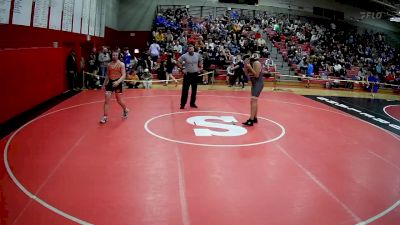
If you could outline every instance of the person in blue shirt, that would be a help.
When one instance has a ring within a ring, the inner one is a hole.
[[[310,86],[310,80],[314,74],[314,65],[310,62],[308,63],[307,72],[307,83],[306,88],[309,88]]]
[[[132,59],[131,55],[129,51],[129,49],[125,49],[124,55],[123,57],[123,61],[125,65],[125,69],[127,74],[129,73],[132,68],[131,63],[131,59]]]
[[[380,62],[376,65],[375,69],[376,73],[379,77],[381,79],[383,79],[383,70],[382,65]]]
[[[377,74],[373,75],[374,74],[370,73],[367,79],[368,88],[367,88],[370,92],[372,97],[375,97],[375,93],[377,93],[379,88],[379,81],[380,83],[379,76]]]
[[[308,63],[307,76],[308,77],[312,77],[314,73],[314,65],[312,63]]]

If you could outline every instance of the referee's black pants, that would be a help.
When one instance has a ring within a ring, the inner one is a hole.
[[[189,87],[191,86],[192,88],[190,104],[191,106],[195,105],[196,99],[197,89],[198,77],[199,73],[197,72],[193,73],[189,73],[189,72],[185,74],[183,80],[183,84],[181,98],[181,106],[185,106],[187,102]]]

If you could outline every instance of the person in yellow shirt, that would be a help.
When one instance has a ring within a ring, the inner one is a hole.
[[[155,38],[156,42],[163,42],[165,38],[163,33],[159,31],[157,31],[155,35]]]

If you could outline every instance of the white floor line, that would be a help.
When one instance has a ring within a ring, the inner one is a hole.
[[[393,163],[383,157],[376,153],[372,151],[368,150],[369,153],[375,156],[380,159],[386,163],[390,165],[398,170],[400,170],[400,167],[399,167]]]
[[[390,212],[400,205],[400,200],[398,201],[388,208],[382,212],[372,217],[367,220],[358,223],[355,225],[366,225],[376,220],[377,220]]]
[[[393,106],[400,106],[400,105],[387,105],[389,106],[385,106],[383,109],[384,113],[388,116],[395,120],[395,121],[400,122],[400,120],[394,117],[388,113],[387,114],[386,108]]]
[[[63,157],[57,164],[55,167],[47,177],[42,183],[34,194],[34,196],[37,196],[44,187],[55,173],[58,169],[73,151],[81,142],[84,138],[88,132],[86,131],[77,141],[67,152]],[[30,200],[25,206],[21,212],[20,212],[16,218],[13,223],[13,225],[16,224],[25,211],[32,202],[32,199],[30,199]]]
[[[286,151],[283,147],[278,144],[279,145],[276,145],[283,154],[284,154],[291,160],[313,181],[325,192],[339,204],[347,213],[351,215],[351,216],[356,222],[360,222],[361,220],[356,214],[331,191],[314,175],[308,170],[304,167]]]
[[[32,199],[36,201],[48,209],[70,220],[80,224],[90,225],[91,224],[73,216],[65,213],[40,199],[27,190],[19,181],[15,176],[12,171],[9,165],[8,160],[8,152],[12,141],[17,134],[24,128],[30,124],[38,120],[55,113],[66,110],[82,106],[86,106],[92,104],[103,103],[105,100],[95,100],[97,101],[88,102],[75,105],[53,111],[51,110],[47,113],[40,116],[30,121],[22,126],[14,132],[8,140],[4,149],[4,164],[8,173],[10,177],[20,190],[26,195]],[[293,102],[282,101],[278,100],[273,100],[266,98],[261,98],[259,99],[271,102],[283,103],[301,106],[325,111],[338,114],[355,119],[373,126],[385,132],[393,137],[398,140],[400,140],[400,136],[373,124],[363,120],[359,118],[343,112],[322,108],[317,107]],[[180,97],[179,93],[172,95],[158,95],[140,96],[136,96],[124,97],[124,99],[138,99],[142,98],[165,97]],[[204,97],[213,97],[236,98],[249,99],[249,97],[240,96],[222,95],[224,96],[212,94],[214,95],[197,95]],[[188,220],[188,211],[185,212]],[[116,101],[113,98],[112,101]],[[187,201],[186,203],[185,203],[187,208]],[[185,194],[184,191],[183,189],[183,194]],[[190,223],[189,219],[187,222]]]
[[[42,115],[30,121],[22,126],[13,133],[8,140],[4,148],[4,153],[3,155],[4,163],[6,170],[10,177],[19,189],[30,198],[34,200],[42,205],[46,208],[64,217],[79,224],[87,225],[91,225],[91,223],[82,220],[64,212],[49,204],[42,200],[25,188],[15,176],[11,169],[11,168],[8,161],[8,154],[11,143],[15,136],[24,128],[30,124],[40,119],[52,114],[68,109],[73,108],[84,105],[93,104],[91,103],[84,103],[86,104],[81,104],[61,109]]]
[[[177,159],[178,167],[179,187],[180,202],[181,208],[182,221],[183,225],[190,225],[190,219],[189,215],[188,204],[186,195],[186,191],[184,173],[184,164],[182,159],[181,154],[179,149],[176,149],[175,151]]]

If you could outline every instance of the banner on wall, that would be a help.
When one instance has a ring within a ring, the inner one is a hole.
[[[89,22],[90,3],[90,1],[89,0],[85,0],[83,1],[82,14],[82,24],[81,33],[84,34],[88,34]]]
[[[0,24],[8,24],[9,22],[10,16],[11,4],[11,0],[0,0]]]
[[[93,36],[95,32],[95,28],[96,14],[96,6],[97,1],[95,0],[90,0],[90,7],[89,24],[89,35],[91,35]]]
[[[101,12],[102,2],[103,2],[102,0],[98,0],[96,6],[96,10],[95,27],[95,36],[99,36],[101,23]]]
[[[48,26],[48,16],[49,10],[50,0],[35,0],[34,13],[33,21],[33,25],[34,27],[47,28]]]
[[[57,30],[61,30],[62,9],[63,7],[63,0],[51,0],[50,3],[50,15],[49,28],[52,29]]]
[[[51,29],[77,33],[88,34],[92,36],[104,37],[105,27],[106,8],[108,3],[107,0],[13,0],[0,0],[0,24],[6,24],[10,23],[10,18],[12,18],[11,24],[30,26]],[[10,11],[13,7],[13,12]],[[10,7],[12,3],[14,6]]]
[[[83,0],[75,0],[74,5],[73,22],[73,32],[76,33],[80,33],[81,31],[81,20],[82,14]]]
[[[14,1],[13,18],[12,23],[16,25],[21,25],[30,26],[31,20],[32,8],[33,0],[16,0]]]
[[[100,28],[100,32],[99,36],[102,37],[104,37],[105,31],[105,25],[106,9],[106,5],[108,1],[104,0],[102,0],[102,7],[100,16],[101,18]]]
[[[71,32],[73,24],[72,25],[74,5],[74,0],[64,0],[63,8],[62,25],[62,30],[65,31]]]

